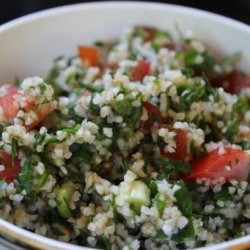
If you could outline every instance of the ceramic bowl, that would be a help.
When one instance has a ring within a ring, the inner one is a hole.
[[[241,70],[249,73],[250,65],[250,27],[239,22],[214,14],[190,8],[172,5],[155,3],[133,2],[104,2],[100,3],[89,3],[79,4],[56,8],[40,12],[23,17],[0,26],[0,77],[1,83],[13,83],[17,76],[21,79],[29,76],[44,75],[50,67],[53,59],[59,55],[64,55],[68,56],[76,54],[76,47],[80,44],[89,44],[98,39],[111,39],[120,35],[122,29],[129,26],[138,25],[145,25],[152,26],[176,33],[176,24],[184,32],[191,30],[196,37],[206,42],[218,56],[225,55],[229,55],[237,51],[242,51],[243,57],[238,66]],[[72,245],[57,241],[40,236],[17,227],[1,219],[0,218],[1,250],[5,247],[13,249],[27,249],[27,248],[59,250],[85,250],[89,248]],[[250,246],[250,236],[244,237],[202,249],[206,250],[239,249],[245,249]]]

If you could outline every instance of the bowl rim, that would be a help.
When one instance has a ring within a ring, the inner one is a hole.
[[[13,20],[8,21],[0,26],[0,33],[1,33],[9,29],[13,28],[31,21],[56,15],[74,11],[78,10],[80,8],[90,9],[101,8],[99,7],[106,8],[111,8],[124,7],[122,8],[130,7],[139,8],[143,6],[143,8],[152,8],[156,9],[167,8],[172,11],[183,12],[193,12],[197,16],[201,17],[202,16],[209,19],[215,19],[219,22],[226,23],[230,26],[236,27],[236,28],[240,29],[245,32],[250,33],[250,25],[247,24],[229,17],[214,13],[208,11],[176,4],[162,3],[157,2],[131,1],[125,1],[123,2],[115,0],[117,1],[94,2],[78,3],[66,5],[50,8],[21,16]]]
[[[0,35],[5,32],[13,28],[17,28],[22,25],[38,20],[57,15],[63,15],[61,14],[82,10],[80,9],[88,10],[102,8],[106,8],[110,9],[115,8],[137,8],[158,9],[167,8],[171,11],[179,13],[188,12],[192,15],[198,17],[216,21],[240,30],[243,32],[250,34],[250,25],[244,23],[222,15],[199,9],[175,4],[161,3],[150,2],[126,1],[122,2],[116,1],[107,1],[103,2],[92,2],[71,4],[47,9],[22,16],[0,25]],[[16,240],[17,242],[21,240],[30,246],[41,249],[66,250],[70,249],[79,250],[83,250],[94,249],[83,246],[79,246],[63,242],[39,235],[17,226],[5,220],[0,218],[0,234],[4,231],[4,235],[9,236]],[[213,245],[195,249],[214,250],[219,250],[232,248],[236,246],[246,247],[250,245],[250,235]]]

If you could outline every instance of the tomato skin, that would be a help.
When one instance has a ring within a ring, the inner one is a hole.
[[[6,88],[6,93],[4,96],[0,97],[0,106],[2,109],[3,113],[1,117],[0,118],[0,122],[5,122],[9,124],[13,124],[14,119],[17,115],[20,107],[17,101],[15,101],[15,97],[17,96],[26,104],[23,108],[24,111],[28,113],[28,112],[32,110],[36,110],[37,115],[37,119],[36,119],[31,123],[33,124],[27,125],[23,124],[26,128],[28,131],[36,126],[47,116],[57,107],[54,103],[47,103],[39,105],[39,107],[37,110],[37,105],[27,100],[20,92],[15,86],[7,85],[5,85],[1,88]]]
[[[142,81],[146,75],[148,75],[150,71],[150,62],[149,62],[145,60],[138,60],[137,63],[137,65],[132,68],[131,76],[131,80],[134,81]]]
[[[216,179],[223,178],[227,181],[231,179],[239,180],[246,180],[248,175],[249,169],[250,159],[248,155],[244,151],[240,150],[233,149],[227,148],[224,154],[219,154],[218,149],[210,152],[202,157],[191,162],[192,166],[192,172],[188,175],[183,175],[180,177],[186,181],[194,181],[199,178]],[[231,165],[231,171],[227,170],[226,166]]]
[[[155,105],[154,105],[147,101],[143,101],[145,102],[142,102],[142,106],[149,112],[147,113],[153,114],[158,116],[162,116],[160,109]]]
[[[146,34],[145,41],[152,41],[156,33],[156,30],[152,28],[145,28],[145,30],[144,30]]]
[[[38,108],[36,112],[37,114],[37,119],[33,121],[31,125],[25,125],[26,129],[29,130],[33,129],[35,127],[41,123],[49,114],[55,110],[56,106],[55,104],[51,103],[46,103],[48,104],[43,104]],[[27,105],[26,111],[30,111],[31,110],[33,105],[29,105],[28,107]]]
[[[171,158],[169,159],[179,160],[181,161],[186,160],[187,154],[187,133],[185,130],[173,128],[171,126],[167,125],[165,125],[171,122],[172,118],[168,116],[163,116],[159,108],[155,105],[151,104],[152,103],[145,101],[147,102],[142,102],[142,106],[146,109],[149,115],[150,116],[148,120],[140,122],[140,127],[145,130],[148,131],[156,124],[162,128],[167,128],[168,130],[176,133],[176,151],[172,153],[168,153],[164,152],[164,149],[160,149],[160,154],[164,157]]]
[[[163,47],[165,47],[171,51],[180,51],[184,50],[184,46],[178,43],[172,43],[174,44],[170,44]]]
[[[17,94],[18,92],[18,91],[17,87],[12,85],[7,84],[2,86],[2,87],[6,89],[7,94]]]
[[[150,115],[154,115],[162,120],[162,123],[170,123],[172,119],[170,118],[172,117],[164,116],[163,116],[161,111],[160,111],[159,107],[158,107],[155,105],[147,101],[143,101],[145,102],[142,102],[142,106],[146,109],[149,114]]]
[[[230,73],[216,79],[212,80],[212,86],[217,87],[221,87],[227,92],[233,94],[237,94],[244,88],[249,88],[250,86],[250,76],[245,75],[245,74],[235,70]]]
[[[108,68],[112,70],[117,70],[119,66],[118,63],[110,63],[112,64],[108,64],[107,67]]]
[[[0,88],[4,88],[6,93],[5,95],[0,97],[0,107],[2,108],[3,114],[3,115],[0,120],[1,122],[12,123],[15,116],[17,115],[19,108],[17,103],[15,103],[14,96],[16,96],[20,95],[17,88],[14,86],[8,85],[4,85]]]
[[[139,34],[143,37],[145,42],[152,41],[155,36],[156,32],[157,32],[156,29],[149,27],[141,27],[138,32],[139,32]]]
[[[176,147],[175,152],[171,153],[165,152],[164,149],[160,149],[160,152],[161,156],[174,160],[185,161],[187,157],[187,133],[185,130],[171,127],[166,125],[160,125],[160,128],[165,128],[172,132],[175,132],[176,134],[175,140],[176,142]]]
[[[0,180],[4,180],[3,179],[8,183],[12,182],[16,177],[19,172],[20,174],[21,169],[20,164],[20,160],[17,158],[15,158],[13,164],[12,162],[11,155],[3,151],[1,151],[0,154],[1,164],[5,166],[5,170],[1,171],[0,172]]]
[[[99,66],[100,62],[100,57],[99,52],[97,48],[93,46],[78,46],[78,53],[80,58],[83,64],[87,62],[90,66]]]

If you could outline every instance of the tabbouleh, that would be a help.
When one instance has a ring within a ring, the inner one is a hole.
[[[190,36],[180,35],[179,41],[175,42],[167,32],[146,27],[136,27],[124,31],[121,37],[114,41],[98,41],[92,46],[78,46],[79,55],[71,58],[60,57],[55,60],[52,69],[44,79],[39,77],[27,78],[17,86],[3,85],[0,89],[0,127],[1,131],[0,146],[0,216],[20,227],[51,238],[80,245],[108,249],[187,249],[214,244],[250,234],[250,188],[248,176],[250,157],[250,78],[234,68],[240,56],[239,52],[219,62],[204,43]]]

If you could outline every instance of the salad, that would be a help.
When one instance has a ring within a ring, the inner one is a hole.
[[[235,65],[240,58],[240,52],[219,61],[203,42],[199,41],[189,33],[179,35],[179,40],[175,41],[168,32],[149,27],[140,26],[126,29],[118,39],[110,41],[98,41],[91,46],[78,46],[78,55],[68,58],[61,56],[55,59],[52,68],[45,77],[29,77],[13,85],[5,84],[0,87],[0,217],[30,231],[58,240],[95,248],[112,249],[187,249],[219,243],[250,234],[250,191],[249,178],[250,152],[250,77],[236,69]]]

